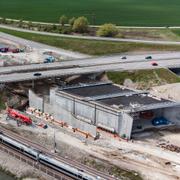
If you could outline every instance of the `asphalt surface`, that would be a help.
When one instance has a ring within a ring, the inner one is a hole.
[[[0,25],[0,27],[8,29],[15,30],[23,32],[28,32],[37,34],[53,36],[62,37],[72,38],[81,39],[91,40],[106,41],[123,42],[133,42],[137,43],[154,44],[171,45],[180,45],[180,42],[172,41],[163,41],[147,40],[131,39],[115,38],[98,37],[90,36],[73,35],[58,34],[56,33],[43,32],[30,30],[19,28],[17,28],[9,26],[4,25]]]
[[[0,32],[0,37],[22,44],[24,44],[27,46],[39,49],[46,49],[52,51],[56,51],[60,53],[64,53],[67,55],[73,56],[76,60],[66,61],[49,64],[37,64],[18,66],[14,66],[4,67],[0,68],[0,83],[18,82],[23,81],[41,79],[46,78],[63,76],[67,75],[86,74],[99,72],[116,70],[121,71],[131,70],[146,69],[158,68],[163,67],[180,67],[180,52],[173,52],[157,54],[152,54],[152,59],[148,60],[144,58],[149,55],[127,55],[126,58],[128,59],[122,59],[122,55],[108,56],[96,57],[90,58],[90,56],[84,55],[79,53],[75,53],[70,51],[61,50],[61,49],[49,46],[24,39],[3,33]],[[156,61],[160,66],[152,66],[150,61]],[[35,76],[33,74],[41,70],[41,76]],[[34,72],[27,72],[32,71]]]
[[[89,58],[67,61],[57,62],[55,63],[39,64],[24,65],[18,66],[0,67],[0,74],[13,73],[18,72],[29,71],[48,70],[58,69],[67,68],[84,67],[102,65],[109,65],[109,67],[114,64],[118,65],[119,64],[129,63],[129,65],[130,67],[136,65],[136,63],[144,62],[148,62],[149,63],[152,61],[157,61],[161,60],[165,61],[170,60],[175,60],[179,62],[180,64],[180,52],[175,52],[173,53],[169,53],[155,54],[151,55],[152,57],[153,58],[148,60],[144,58],[148,56],[149,55],[127,55],[126,58],[128,59],[122,59],[122,56],[118,55],[110,56],[106,56]]]
[[[83,54],[76,52],[74,52],[51,46],[40,43],[39,43],[32,41],[21,38],[14,36],[1,32],[0,33],[0,38],[7,39],[7,40],[17,42],[15,43],[20,44],[30,48],[35,48],[41,50],[48,51],[52,51],[60,54],[64,56],[72,57],[73,59],[86,58],[91,56]]]
[[[123,63],[107,65],[99,65],[86,67],[72,68],[67,69],[51,70],[43,71],[39,72],[42,74],[39,76],[34,76],[34,73],[31,72],[27,73],[17,73],[0,75],[0,83],[20,82],[22,81],[35,80],[47,78],[64,76],[73,75],[85,74],[102,72],[105,71],[116,71],[114,70],[121,71],[131,70],[146,69],[152,69],[165,67],[180,67],[180,61],[179,59],[175,59],[173,60],[159,60],[158,63],[160,65],[156,66],[152,66],[151,63],[146,61],[142,62],[135,62]]]

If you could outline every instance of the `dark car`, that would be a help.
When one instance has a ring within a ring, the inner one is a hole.
[[[9,51],[9,48],[0,48],[0,52],[5,53]]]
[[[148,56],[146,57],[144,58],[146,59],[152,59],[152,56]]]
[[[154,66],[158,66],[158,63],[155,61],[154,61],[150,63],[152,64],[150,65]]]
[[[43,74],[39,73],[34,73],[34,76],[41,76]]]
[[[19,53],[21,51],[18,49],[12,49],[12,53]]]
[[[128,59],[126,58],[128,57],[124,56],[120,59]]]

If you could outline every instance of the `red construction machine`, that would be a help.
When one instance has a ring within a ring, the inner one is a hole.
[[[32,123],[32,119],[29,117],[14,109],[10,108],[9,109],[8,107],[7,112],[8,117],[13,119],[20,123],[28,125],[31,125]]]

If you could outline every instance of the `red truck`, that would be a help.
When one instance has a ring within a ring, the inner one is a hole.
[[[21,123],[23,123],[27,125],[31,125],[32,123],[32,119],[29,117],[23,114],[16,110],[9,108],[8,107],[7,112],[8,117],[18,121]]]

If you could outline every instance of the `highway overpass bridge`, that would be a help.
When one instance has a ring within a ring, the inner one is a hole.
[[[43,64],[37,65],[23,66],[19,66],[20,69],[16,69],[17,67],[5,67],[0,69],[0,84],[3,84],[15,82],[32,81],[42,79],[57,77],[76,75],[97,73],[107,71],[116,71],[116,70],[120,71],[135,70],[146,69],[165,68],[180,67],[180,60],[178,59],[173,59],[159,60],[157,61],[158,65],[159,66],[152,66],[150,61],[149,60],[129,61],[122,62],[120,58],[120,62],[116,62],[112,63],[112,61],[110,62],[104,63],[100,62],[98,63],[95,61],[81,64],[83,65],[77,64],[74,63],[78,61],[72,61],[73,65],[64,66],[60,67],[63,64],[59,63],[59,67],[52,67],[55,65],[53,64]],[[15,73],[14,72],[10,70],[10,68],[14,69]],[[32,67],[36,67],[33,70]]]
[[[180,60],[180,54],[179,52],[176,52],[172,53],[152,54],[152,60],[150,59],[148,60],[144,58],[147,56],[143,55],[132,55],[126,56],[126,59],[122,59],[122,56],[118,55],[112,56],[106,56],[90,58],[83,59],[77,60],[73,60],[57,62],[53,63],[43,64],[36,64],[26,65],[14,66],[4,67],[0,67],[0,74],[7,74],[21,72],[25,72],[42,71],[59,69],[63,69],[81,67],[85,67],[101,65],[108,65],[117,64],[131,63],[134,65],[133,63],[145,62],[149,62],[149,63],[153,60],[157,61],[162,60]]]

